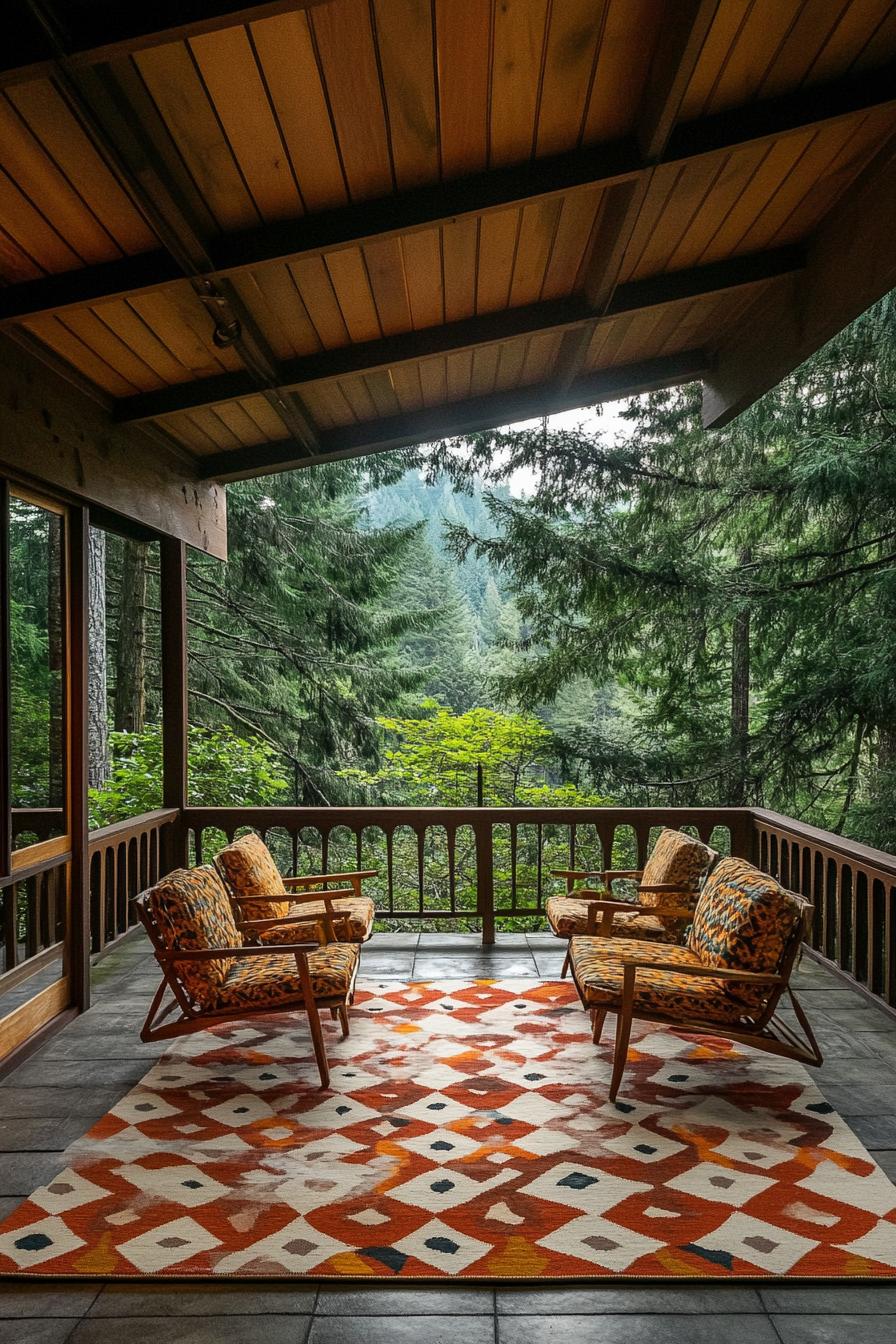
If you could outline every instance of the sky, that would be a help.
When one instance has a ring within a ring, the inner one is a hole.
[[[590,408],[578,408],[548,417],[548,427],[558,429],[574,427],[580,425],[614,438],[618,435],[629,436],[632,431],[631,423],[621,418],[621,413],[629,403],[628,399],[607,403]],[[521,495],[532,493],[535,481],[534,472],[528,469],[514,473],[509,482],[511,493]],[[541,417],[530,421],[514,423],[510,428],[518,429],[540,425]]]

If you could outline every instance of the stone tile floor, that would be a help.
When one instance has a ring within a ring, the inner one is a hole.
[[[522,1288],[391,1286],[376,1288],[303,1285],[211,1285],[21,1284],[0,1282],[0,1344],[108,1344],[152,1337],[155,1344],[344,1344],[604,1344],[714,1344],[736,1333],[747,1344],[839,1344],[851,1332],[865,1344],[896,1341],[896,1285],[714,1285],[607,1283],[585,1287]],[[145,939],[139,934],[109,954],[94,970],[94,1005],[0,1082],[0,1217],[62,1168],[65,1146],[82,1134],[139,1080],[163,1046],[141,1044],[137,1035],[158,976]],[[795,980],[826,1055],[824,1067],[813,1074],[827,1097],[896,1181],[896,1022],[807,957]],[[364,952],[363,972],[372,977],[559,976],[564,950],[549,934],[501,935],[495,949],[483,949],[476,934],[377,934]]]

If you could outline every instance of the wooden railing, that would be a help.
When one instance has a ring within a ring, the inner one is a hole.
[[[754,862],[791,889],[801,892],[814,903],[814,917],[810,943],[814,950],[891,1007],[896,1007],[896,857],[770,811],[754,809],[752,813]]]
[[[642,867],[657,830],[664,825],[688,829],[721,851],[745,857],[807,897],[816,907],[810,947],[882,1001],[896,1008],[896,857],[772,812],[746,808],[584,808],[247,808],[163,809],[91,834],[91,950],[99,953],[134,923],[129,900],[177,862],[209,862],[222,845],[250,827],[264,834],[284,874],[296,874],[359,867],[378,869],[378,876],[368,884],[380,919],[395,928],[438,928],[450,924],[480,929],[484,943],[494,942],[496,929],[515,919],[537,928],[548,895],[558,888],[549,871],[558,867]]]
[[[407,925],[463,921],[480,924],[484,943],[494,942],[496,921],[543,918],[545,899],[556,886],[549,873],[555,867],[642,867],[653,836],[664,825],[687,827],[725,852],[746,853],[751,840],[750,815],[746,809],[606,808],[563,809],[545,808],[250,808],[208,809],[188,808],[184,814],[193,861],[208,861],[225,842],[250,826],[264,834],[284,873],[339,871],[347,866],[379,869],[379,877],[369,884],[380,919]]]
[[[89,839],[91,926],[91,953],[99,953],[124,934],[137,921],[131,902],[134,896],[154,883],[170,866],[163,848],[166,829],[174,825],[179,815],[176,809],[162,809],[91,832]]]

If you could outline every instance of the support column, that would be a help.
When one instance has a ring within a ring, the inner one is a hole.
[[[170,537],[160,539],[161,643],[163,727],[163,807],[179,809],[182,818],[165,832],[164,865],[166,871],[186,865],[188,860],[187,833],[182,814],[187,805],[188,791],[187,759],[188,747],[188,719],[186,550],[184,542]]]
[[[9,496],[8,481],[0,478],[0,879],[9,875],[11,858],[10,733],[11,700],[10,693],[9,564]]]
[[[69,800],[72,855],[70,874],[70,979],[73,1005],[82,1012],[90,1006],[91,899],[88,818],[88,666],[89,650],[87,601],[89,518],[87,508],[71,508],[68,513],[69,537],[68,555],[69,671]]]

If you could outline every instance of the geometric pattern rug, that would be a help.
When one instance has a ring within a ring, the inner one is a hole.
[[[282,1016],[233,1023],[180,1040],[114,1108],[69,1150],[69,1167],[0,1223],[0,1269],[5,1275],[169,1279],[274,1278],[494,1281],[498,1280],[880,1278],[896,1275],[896,1189],[798,1065],[718,1040],[637,1024],[623,1086],[616,1104],[607,1100],[612,1044],[592,1045],[588,1020],[568,982],[515,981],[366,982],[351,1013],[351,1037],[344,1042],[326,1025],[332,1089],[319,1091],[305,1021]]]

